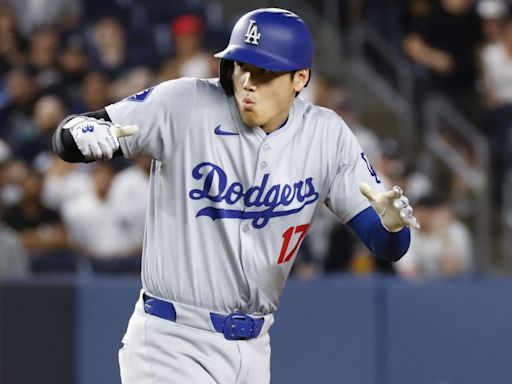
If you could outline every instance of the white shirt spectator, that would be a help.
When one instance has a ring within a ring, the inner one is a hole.
[[[77,198],[68,200],[63,206],[62,213],[71,242],[90,257],[104,260],[108,259],[126,257],[132,255],[133,248],[131,242],[126,240],[130,238],[130,232],[123,223],[110,198],[105,200],[101,200],[94,194],[88,194]]]
[[[493,44],[484,48],[482,52],[483,73],[485,82],[488,90],[494,98],[499,104],[512,104],[512,55],[506,52],[506,47],[502,44]]]
[[[93,185],[89,174],[84,166],[74,163],[66,163],[53,155],[50,166],[45,171],[45,179],[43,184],[42,199],[45,206],[55,209],[60,210],[63,202],[73,199],[83,195],[88,195],[93,193]]]
[[[21,278],[29,276],[29,258],[18,238],[15,232],[0,223],[0,279],[6,279]]]
[[[109,199],[113,204],[119,218],[130,233],[130,239],[134,248],[142,246],[146,212],[147,208],[149,176],[146,172],[139,167],[134,165],[125,169],[116,175],[112,183],[109,195]]]
[[[21,31],[24,36],[28,36],[33,30],[39,27],[54,25],[64,17],[76,15],[80,15],[82,11],[81,0],[3,0],[16,14]]]
[[[465,275],[471,273],[473,269],[472,254],[472,238],[468,229],[461,221],[453,220],[442,225],[433,224],[431,231],[411,231],[411,244],[408,251],[401,260],[396,263],[397,269],[402,276],[415,279],[451,277]],[[432,212],[432,217],[437,215]]]
[[[180,77],[189,77],[206,78],[210,77],[209,59],[208,54],[198,53],[186,61],[181,64],[180,71]]]

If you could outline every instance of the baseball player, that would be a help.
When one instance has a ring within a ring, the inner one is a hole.
[[[142,290],[126,332],[119,358],[122,381],[126,384],[156,383],[177,384],[197,383],[260,384],[270,382],[270,353],[269,332],[280,295],[300,245],[306,235],[316,210],[324,203],[363,240],[377,256],[396,261],[407,251],[410,239],[409,226],[419,227],[407,200],[398,186],[387,192],[353,135],[340,117],[330,110],[315,106],[296,97],[309,81],[313,55],[313,41],[308,27],[297,15],[285,10],[272,8],[254,10],[241,17],[234,27],[227,48],[214,56],[220,58],[220,78],[205,80],[186,78],[164,82],[97,111],[66,118],[54,133],[54,150],[66,161],[79,162],[106,159],[121,155],[130,158],[142,153],[153,157],[142,264]]]

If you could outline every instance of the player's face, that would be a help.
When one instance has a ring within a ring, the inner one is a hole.
[[[233,79],[234,94],[243,122],[249,126],[259,126],[269,133],[279,128],[287,117],[296,93],[300,91],[306,85],[310,72],[306,69],[297,71],[292,75],[288,72],[274,72],[265,70],[249,64],[235,62],[234,66]]]

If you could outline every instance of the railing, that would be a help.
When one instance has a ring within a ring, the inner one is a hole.
[[[352,28],[350,40],[353,54],[352,63],[352,70],[358,81],[366,86],[376,94],[386,106],[397,118],[400,132],[398,136],[405,149],[405,154],[409,159],[415,146],[415,123],[413,110],[413,76],[409,66],[390,44],[381,36],[377,30],[367,23],[362,23]],[[389,80],[380,74],[365,58],[365,49],[371,49],[373,53],[377,55],[379,60],[386,64],[386,68],[396,80],[396,89],[391,85]],[[352,91],[357,92],[361,85],[354,85]]]
[[[489,270],[490,240],[490,204],[487,191],[488,185],[488,162],[489,157],[486,139],[479,132],[455,107],[445,99],[436,98],[428,100],[424,105],[421,119],[426,128],[424,140],[429,153],[440,160],[469,186],[472,194],[474,211],[472,217],[475,236],[475,247],[476,265],[478,270]],[[411,159],[419,131],[415,125],[413,97],[414,93],[414,79],[411,67],[390,43],[372,26],[363,22],[353,28],[351,35],[351,47],[353,54],[353,73],[359,83],[351,87],[355,93],[362,83],[376,94],[382,101],[398,118],[400,139],[404,147],[407,158]],[[470,163],[444,138],[443,129],[448,127],[466,142],[474,156]],[[366,59],[366,50],[371,50],[381,63],[383,63],[394,81],[382,75],[379,70]],[[509,224],[512,233],[512,211]],[[512,193],[512,180],[510,188]]]
[[[488,177],[489,155],[486,138],[450,103],[445,99],[439,96],[430,98],[423,104],[423,119],[426,127],[425,138],[426,144],[430,152],[443,161],[453,173],[467,184],[472,192],[473,208],[472,217],[474,232],[474,246],[477,269],[481,271],[489,270],[490,240],[490,205],[488,189]],[[445,134],[449,130],[457,135],[459,140],[463,140],[471,155],[471,160],[458,151],[455,145],[451,145]]]

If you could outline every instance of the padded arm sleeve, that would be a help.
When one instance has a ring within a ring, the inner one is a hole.
[[[369,207],[358,214],[347,223],[371,251],[378,257],[390,261],[398,261],[408,250],[410,243],[410,230],[407,226],[397,232],[390,232],[385,229],[382,224],[379,217],[373,208]]]
[[[80,162],[88,162],[92,161],[85,160],[83,155],[78,148],[72,136],[71,132],[67,129],[63,129],[63,127],[66,123],[77,115],[71,115],[67,117],[60,123],[55,132],[52,139],[52,146],[54,151],[62,160],[73,163]],[[111,121],[110,117],[105,109],[89,112],[80,115],[91,117],[97,119],[103,119],[107,121]],[[122,152],[120,148],[113,156],[122,156]]]

